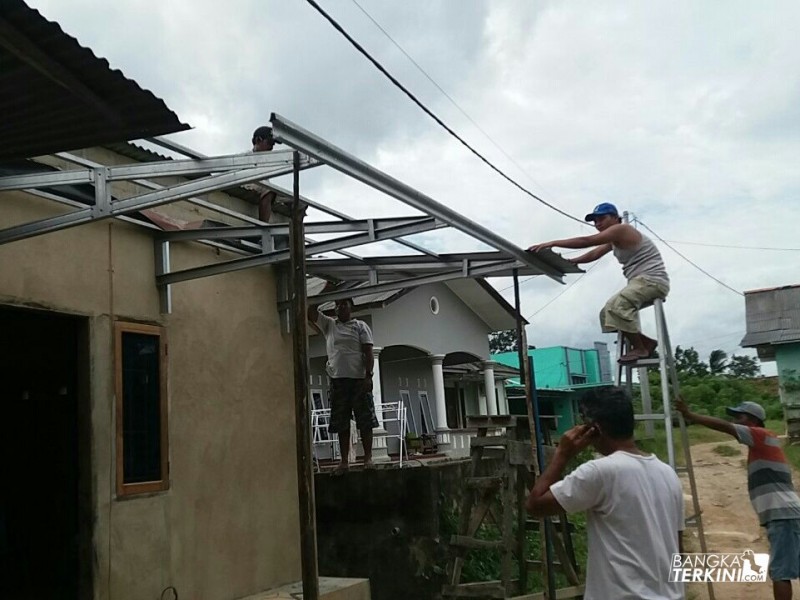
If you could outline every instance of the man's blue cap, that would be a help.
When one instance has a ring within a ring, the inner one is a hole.
[[[593,212],[586,215],[585,218],[586,221],[594,221],[597,217],[605,215],[611,215],[618,216],[619,214],[617,209],[614,204],[608,203],[601,203],[594,208]]]

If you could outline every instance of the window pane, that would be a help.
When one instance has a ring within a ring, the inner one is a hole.
[[[160,384],[160,341],[158,336],[129,332],[122,332],[123,448],[123,483],[137,483],[161,480],[161,419]]]

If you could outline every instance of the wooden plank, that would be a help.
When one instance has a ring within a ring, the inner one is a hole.
[[[531,443],[521,441],[509,440],[507,446],[508,456],[508,460],[511,465],[518,465],[533,466],[533,454],[531,450]]]
[[[505,588],[498,582],[481,582],[481,588],[472,584],[448,585],[443,586],[442,593],[442,597],[461,598],[471,598],[496,599],[501,600],[506,598]]]
[[[523,591],[527,590],[528,574],[528,569],[525,563],[525,559],[527,547],[526,540],[527,536],[526,527],[527,514],[525,508],[527,494],[526,477],[528,472],[527,468],[520,466],[515,466],[516,474],[515,486],[517,497],[517,539],[516,539],[518,566],[519,589]]]
[[[559,532],[554,528],[553,535],[552,537],[553,547],[561,565],[564,574],[570,584],[575,585],[579,584],[579,578],[568,555],[563,541]]]
[[[467,489],[480,490],[495,490],[500,488],[504,483],[504,477],[468,477],[464,479],[464,484]]]
[[[508,437],[504,436],[496,436],[474,437],[470,439],[472,449],[473,448],[479,447],[494,446],[506,446],[508,442]]]
[[[460,535],[452,535],[450,541],[450,545],[470,549],[491,549],[498,550],[502,552],[506,551],[502,540],[486,540]]]
[[[534,519],[528,518],[526,522],[526,528],[530,531],[539,529],[540,523],[539,519]],[[576,528],[574,524],[570,522],[568,526],[570,533],[574,533]],[[552,518],[551,521],[554,525],[559,525],[560,521],[556,518]]]
[[[585,590],[585,585],[578,585],[580,586],[575,586],[557,589],[555,596],[556,600],[566,600],[583,597]],[[547,600],[543,591],[535,593],[512,597],[508,600]]]
[[[512,428],[517,426],[517,417],[513,415],[483,415],[481,416],[471,416],[467,417],[467,428]]]
[[[513,530],[514,516],[514,508],[516,504],[516,491],[513,486],[508,485],[500,491],[502,504],[502,535],[505,552],[501,558],[501,580],[506,590],[509,589],[510,583],[512,576],[512,557],[515,539]],[[505,480],[509,482],[513,479],[514,467],[507,463],[503,468],[505,475]]]

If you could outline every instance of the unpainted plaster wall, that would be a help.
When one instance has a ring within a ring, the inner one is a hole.
[[[268,268],[239,271],[173,286],[173,314],[161,315],[154,278],[154,250],[150,231],[118,221],[103,221],[0,246],[0,303],[83,315],[89,320],[91,443],[92,532],[94,595],[95,599],[134,600],[159,597],[164,587],[175,586],[181,597],[198,600],[242,597],[300,578],[291,349],[290,339],[280,335],[274,275]],[[123,499],[115,498],[115,465],[113,321],[141,321],[165,326],[168,344],[170,490],[161,493]],[[0,219],[5,227],[66,212],[62,207],[22,192],[3,193]],[[172,251],[173,270],[230,258],[207,247],[188,243]]]

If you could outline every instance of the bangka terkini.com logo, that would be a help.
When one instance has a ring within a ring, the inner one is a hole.
[[[718,582],[765,582],[767,578],[767,569],[769,561],[769,555],[764,553],[756,553],[749,549],[738,553],[695,553],[673,554],[670,569],[669,582],[695,583]]]

